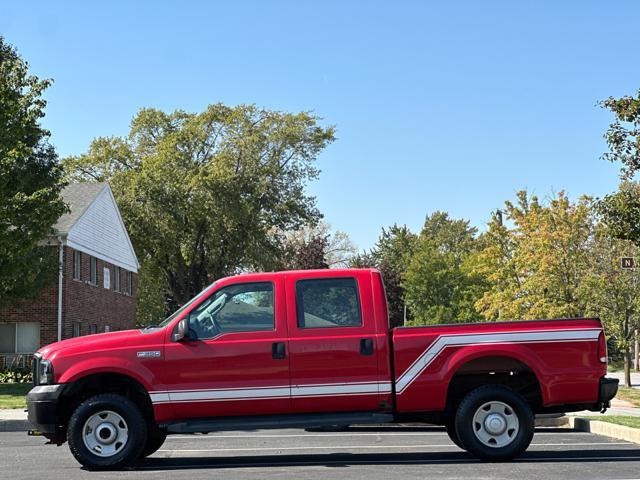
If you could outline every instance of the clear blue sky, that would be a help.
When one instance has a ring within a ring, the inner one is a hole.
[[[0,31],[30,63],[33,73],[56,80],[47,95],[49,102],[45,123],[61,156],[84,152],[93,136],[126,134],[131,117],[142,107],[199,111],[209,103],[254,103],[268,108],[293,111],[311,110],[337,128],[338,140],[320,156],[321,178],[310,186],[327,221],[335,228],[348,232],[360,248],[373,246],[381,227],[397,222],[419,230],[426,214],[441,209],[483,228],[491,212],[524,187],[542,196],[564,189],[574,198],[580,194],[602,195],[617,186],[617,167],[598,159],[606,148],[602,135],[612,117],[595,105],[599,99],[633,93],[640,87],[639,2],[577,1],[475,1],[405,2],[307,1],[155,2],[3,2],[0,6]]]

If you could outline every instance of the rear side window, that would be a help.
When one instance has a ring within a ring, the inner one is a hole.
[[[297,319],[299,328],[357,327],[362,325],[362,319],[357,284],[355,278],[336,278],[334,279],[323,279],[303,280],[296,282]]]

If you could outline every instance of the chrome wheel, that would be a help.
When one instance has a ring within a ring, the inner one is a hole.
[[[120,452],[126,445],[128,438],[128,426],[124,419],[119,414],[109,410],[104,410],[91,415],[85,423],[82,432],[82,437],[85,445],[90,452],[100,457],[110,457]]]
[[[473,430],[476,437],[481,442],[488,447],[497,448],[505,447],[513,442],[517,435],[519,430],[519,423],[517,415],[511,407],[505,403],[497,401],[492,401],[482,404],[476,411],[473,418]]]

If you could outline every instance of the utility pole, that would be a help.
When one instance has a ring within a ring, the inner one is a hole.
[[[496,214],[495,212],[496,218],[500,226],[503,226],[503,211],[500,209],[496,209]],[[499,306],[498,309],[498,322],[501,318],[501,310]]]

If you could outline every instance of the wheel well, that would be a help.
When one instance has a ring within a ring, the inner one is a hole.
[[[520,394],[531,406],[534,412],[538,411],[542,406],[542,395],[539,382],[534,372],[524,363],[511,357],[501,356],[488,356],[471,360],[458,369],[450,381],[447,394],[447,412],[454,413],[461,400],[470,392],[481,385],[494,384],[504,385],[511,388]]]
[[[73,412],[81,402],[94,395],[105,393],[113,393],[121,395],[133,401],[139,408],[147,421],[153,421],[154,417],[152,404],[149,396],[145,388],[136,380],[128,376],[117,373],[100,373],[84,377],[70,384],[66,387],[58,404],[58,408],[57,417],[60,424],[65,425]]]

